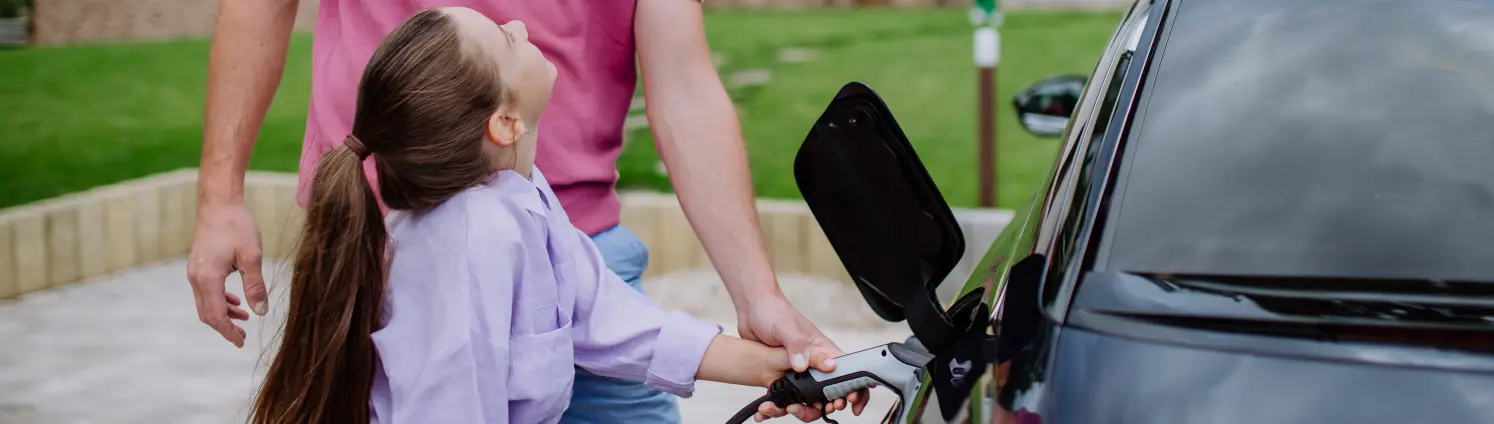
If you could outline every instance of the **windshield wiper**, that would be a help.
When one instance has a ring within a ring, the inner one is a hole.
[[[1074,300],[1073,309],[1092,325],[1105,326],[1104,321],[1121,321],[1214,332],[1279,336],[1324,341],[1346,341],[1427,346],[1494,353],[1494,284],[1485,283],[1396,280],[1366,280],[1148,274],[1097,272],[1086,275]]]
[[[1482,295],[1487,286],[1456,286],[1424,282],[1421,286],[1374,284],[1352,286],[1338,285],[1322,286],[1306,281],[1295,281],[1301,285],[1285,286],[1280,281],[1263,279],[1258,282],[1249,282],[1236,277],[1229,280],[1207,279],[1196,277],[1175,277],[1164,282],[1184,288],[1230,296],[1248,298],[1261,308],[1275,313],[1301,317],[1360,319],[1436,323],[1460,323],[1494,325],[1494,296]],[[1427,290],[1422,287],[1433,287],[1441,290]]]
[[[1421,295],[1469,297],[1494,299],[1494,282],[1427,279],[1401,279],[1379,278],[1274,276],[1215,275],[1195,274],[1142,273],[1134,272],[1128,274],[1167,281],[1227,286],[1233,289],[1277,289],[1295,292],[1329,292],[1347,295],[1364,294],[1379,296]]]
[[[1287,337],[1329,342],[1347,342],[1420,346],[1476,352],[1494,353],[1494,322],[1478,325],[1442,323],[1421,323],[1361,321],[1339,321],[1298,318],[1294,319],[1261,319],[1220,316],[1163,314],[1111,311],[1091,311],[1097,314],[1172,327],[1231,333]]]
[[[1090,272],[1080,281],[1064,326],[1122,338],[1226,351],[1315,358],[1330,360],[1494,374],[1494,285],[1466,282],[1365,281],[1223,276],[1148,275],[1117,272]]]

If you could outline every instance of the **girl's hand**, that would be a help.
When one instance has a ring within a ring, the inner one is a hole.
[[[863,412],[869,397],[869,390],[863,390],[852,393],[845,398],[835,400],[828,411],[822,404],[815,404],[810,408],[806,408],[802,405],[791,405],[785,410],[777,408],[772,402],[765,402],[759,406],[758,412],[753,419],[758,422],[787,415],[792,415],[804,422],[810,422],[820,418],[825,413],[842,410],[848,405],[851,406],[853,415],[859,416]]]
[[[758,342],[717,334],[707,349],[697,372],[697,379],[743,385],[754,385],[766,388],[793,369],[786,349],[769,347]],[[829,405],[815,405],[811,408],[800,405],[790,405],[786,410],[778,408],[770,402],[760,404],[755,418],[759,421],[791,414],[805,423],[819,418],[827,409],[832,411],[841,410],[850,405],[854,414],[860,415],[868,399],[868,392],[864,390],[852,394],[844,399],[837,399]],[[832,372],[835,368],[834,360],[826,360],[814,367],[823,372]],[[804,359],[802,355],[796,355],[794,360],[800,361]]]
[[[862,390],[851,394],[843,399],[836,399],[828,406],[817,403],[808,408],[803,405],[790,405],[785,409],[780,409],[770,401],[759,405],[758,412],[754,417],[755,422],[761,422],[767,419],[781,417],[785,415],[792,415],[804,422],[810,422],[820,418],[824,414],[845,409],[848,405],[852,407],[852,413],[857,416],[861,414],[869,398],[869,390]],[[763,376],[760,385],[766,388],[792,370],[791,363],[781,360],[787,357],[785,350],[775,347],[764,360],[764,368],[768,371],[767,375]],[[826,360],[822,367],[816,368],[823,372],[830,372],[834,370],[835,364],[833,360]]]

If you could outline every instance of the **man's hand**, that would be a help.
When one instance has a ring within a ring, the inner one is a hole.
[[[197,227],[189,258],[188,275],[194,292],[199,319],[238,347],[243,347],[245,332],[231,321],[249,319],[237,298],[224,292],[225,279],[231,272],[241,272],[247,302],[260,316],[266,312],[266,294],[261,273],[261,240],[258,228],[243,202],[244,181],[247,165],[256,138],[283,73],[288,45],[299,0],[220,0],[209,52],[201,163],[198,181],[198,206]]]
[[[738,309],[738,330],[741,338],[757,341],[770,346],[783,346],[790,356],[790,364],[794,371],[802,372],[812,367],[823,372],[831,372],[836,367],[832,358],[842,355],[842,351],[782,296],[763,296]],[[769,418],[783,416],[786,412],[805,422],[817,420],[825,409],[823,405],[818,405],[813,408],[804,408],[800,405],[790,405],[786,411],[777,409],[770,401],[759,407],[759,418]],[[867,391],[859,391],[842,400],[836,400],[832,406],[833,410],[843,410],[849,401],[854,415],[860,415],[869,399]]]
[[[260,234],[256,224],[246,207],[241,204],[228,205],[201,205],[199,210],[195,235],[190,254],[187,273],[193,292],[200,321],[211,327],[236,346],[242,348],[246,335],[245,331],[231,320],[247,320],[249,316],[236,296],[225,291],[226,277],[233,272],[240,272],[246,300],[256,314],[263,315],[267,312],[266,291],[262,275]]]
[[[827,361],[842,354],[839,348],[825,336],[783,297],[769,299],[755,299],[738,312],[738,329],[742,338],[761,342],[770,346],[780,346],[786,348],[791,356],[790,363],[795,371],[805,371],[812,365],[823,372],[831,370],[822,366]]]

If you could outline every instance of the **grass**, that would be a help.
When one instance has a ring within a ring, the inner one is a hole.
[[[0,125],[5,137],[0,143],[0,208],[169,170],[197,166],[200,157],[207,47],[206,39],[176,42],[46,48],[0,51]],[[295,37],[284,80],[266,118],[250,165],[255,169],[289,171],[297,169],[310,87],[310,37]]]
[[[948,201],[960,206],[976,203],[975,118],[975,76],[971,58],[971,29],[962,9],[781,12],[765,11],[709,13],[707,17],[711,46],[729,60],[721,69],[724,77],[737,70],[765,67],[773,72],[769,85],[733,90],[732,97],[738,101],[758,193],[765,197],[798,198],[791,170],[792,158],[808,127],[842,84],[855,80],[869,83],[888,102]],[[0,208],[172,169],[195,166],[199,155],[207,47],[205,39],[173,42],[0,50],[0,164]],[[1001,206],[1017,206],[1045,176],[1057,147],[1053,139],[1037,139],[1021,130],[1008,107],[1011,92],[1053,73],[1088,73],[1119,18],[1115,13],[1017,13],[1009,17],[1003,29],[1003,65],[999,78],[999,184]],[[309,87],[310,36],[295,36],[284,80],[264,125],[251,162],[252,169],[290,171],[297,169]],[[647,130],[633,133],[618,164],[623,186],[668,189],[667,179],[656,172],[657,157]],[[775,63],[779,47],[810,47],[820,52],[816,60],[799,63]]]

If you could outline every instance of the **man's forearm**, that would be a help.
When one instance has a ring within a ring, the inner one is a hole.
[[[222,0],[210,47],[205,110],[203,142],[198,189],[200,202],[204,204],[241,202],[243,197],[243,181],[250,155],[267,110],[282,77],[290,34],[294,23],[298,0],[255,1],[251,0]]]
[[[699,2],[672,0],[636,0],[635,5],[635,38],[650,122],[657,146],[685,213],[732,298],[738,317],[738,329],[743,338],[786,348],[793,369],[802,371],[811,365],[824,372],[834,368],[829,358],[840,355],[834,344],[790,305],[777,283],[758,220],[747,155],[735,109],[714,67],[706,35],[702,6]],[[807,422],[811,414],[800,415]]]
[[[741,310],[750,300],[764,295],[781,296],[764,243],[758,218],[747,156],[736,111],[713,68],[692,72],[678,72],[674,74],[688,76],[651,91],[649,117],[657,146],[684,211],[712,262],[722,277],[735,305]]]

